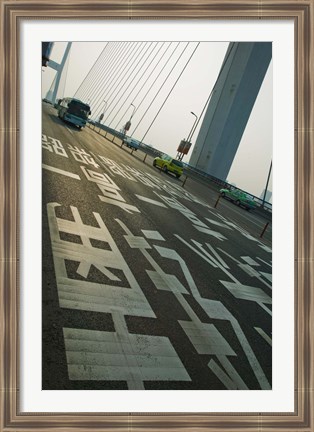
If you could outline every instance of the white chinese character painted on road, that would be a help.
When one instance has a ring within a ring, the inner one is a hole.
[[[42,134],[42,148],[58,155],[65,156],[63,157],[68,157],[68,156],[62,145],[62,143],[58,140],[49,136],[48,137],[44,134]]]
[[[156,188],[160,191],[161,187],[157,185],[157,182],[148,178],[147,179],[147,174],[142,172],[138,170],[133,167],[126,165],[123,164],[123,167],[134,176],[137,180],[143,184],[152,188]]]
[[[181,203],[174,197],[170,197],[162,195],[156,192],[153,192],[170,207],[178,211],[189,220],[191,221],[195,229],[208,235],[216,238],[221,241],[226,240],[226,237],[221,234],[220,232],[212,230],[203,222],[188,208]]]
[[[167,337],[133,334],[129,333],[124,317],[118,313],[113,313],[115,332],[96,331],[92,330],[63,328],[68,368],[69,380],[126,381],[129,389],[139,390],[144,389],[144,381],[192,381],[171,343]]]
[[[127,204],[121,194],[119,193],[120,189],[112,180],[109,175],[92,171],[81,166],[81,168],[85,175],[88,180],[96,183],[103,195],[98,195],[100,200],[109,204],[117,206],[121,208],[128,213],[140,213],[139,209],[133,205]]]
[[[57,203],[48,203],[47,208],[50,233],[60,306],[65,308],[86,310],[111,313],[117,311],[122,314],[149,317],[155,317],[155,315],[141,290],[139,285],[108,230],[101,217],[98,213],[92,213],[98,226],[84,225],[76,207],[70,207],[74,220],[61,219],[56,216],[55,209],[61,205]],[[96,283],[88,280],[90,271],[92,266],[97,269],[108,279],[108,283]],[[76,271],[77,275],[81,276],[84,280],[69,278],[66,265],[68,261],[79,263]],[[79,237],[80,243],[62,239],[62,234]],[[101,242],[106,245],[106,250],[93,246],[92,240]]]
[[[152,248],[148,242],[149,236],[142,237],[134,236],[128,227],[121,220],[115,219],[126,233],[125,238],[130,247],[139,249],[152,268],[146,272],[157,289],[170,291],[185,311],[189,320],[180,320],[179,323],[197,352],[201,355],[215,355],[226,371],[225,373],[216,361],[209,362],[208,366],[227,388],[247,389],[247,387],[227,357],[233,357],[237,355],[226,340],[220,333],[214,324],[203,323],[185,297],[190,294],[202,308],[209,318],[229,321],[242,347],[248,362],[262,389],[269,389],[270,387],[267,379],[251,347],[238,322],[222,303],[202,297],[190,271],[187,264],[175,250],[154,244],[154,248],[163,259],[168,259],[177,262],[181,268],[188,290],[175,275],[167,274],[156,261],[150,252]],[[214,249],[210,247],[210,252],[205,251],[201,244],[194,242],[194,247],[190,246],[191,241],[187,242],[183,242],[213,267],[218,267],[233,280],[236,280],[228,270],[228,266]],[[179,240],[183,240],[180,236],[176,235]],[[160,237],[155,234],[156,240]]]
[[[99,168],[99,166],[91,155],[86,152],[85,149],[80,149],[76,146],[71,146],[73,145],[68,144],[68,148],[70,149],[71,153],[75,159],[76,161],[81,162],[88,165],[92,165],[96,168]]]
[[[119,164],[112,160],[104,157],[105,156],[98,155],[99,158],[106,164],[113,174],[116,174],[129,180],[136,182],[137,180],[131,175],[126,171],[121,168]]]

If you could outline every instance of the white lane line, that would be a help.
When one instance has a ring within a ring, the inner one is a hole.
[[[272,263],[267,262],[262,259],[259,257],[257,257],[257,259],[265,264],[270,267],[272,267]]]
[[[73,178],[80,180],[80,178],[77,174],[73,174],[73,173],[56,168],[45,164],[42,164],[42,167],[47,170],[60,174]]]
[[[272,282],[272,273],[260,272],[260,274],[270,282]]]
[[[271,347],[272,345],[272,341],[271,339],[262,329],[258,327],[254,327],[254,328],[263,338]]]
[[[265,304],[261,302],[257,302],[257,304],[261,307],[271,316],[272,316],[272,312],[269,308],[265,306]]]
[[[235,258],[226,252],[222,249],[218,247],[216,248],[219,250],[227,256],[238,264],[241,264],[240,261],[239,261]]]
[[[248,390],[248,388],[240,376],[227,357],[227,356],[223,355],[225,356],[217,356],[217,357],[221,364],[222,365],[229,376],[236,385],[236,388]]]
[[[259,247],[266,251],[267,252],[272,253],[272,249],[269,247],[263,244],[262,245],[260,244],[259,243]]]
[[[210,249],[222,266],[228,269],[229,269],[229,267],[225,262],[215,250],[210,244],[206,243],[206,246]]]
[[[66,128],[73,136],[73,131],[67,127]]]
[[[216,362],[215,360],[211,359],[208,365],[209,368],[225,386],[228,390],[236,390],[236,384],[230,378],[221,368]]]

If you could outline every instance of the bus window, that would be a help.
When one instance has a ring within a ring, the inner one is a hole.
[[[89,115],[91,114],[90,106],[77,99],[71,98],[64,98],[59,101],[56,107],[58,112],[58,116],[62,119],[79,127],[79,129],[85,126]]]

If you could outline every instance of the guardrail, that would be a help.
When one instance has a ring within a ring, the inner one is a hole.
[[[119,139],[122,141],[124,138],[124,134],[120,132],[105,125],[95,122],[92,123],[88,122],[88,126],[92,129],[94,129],[98,128],[98,129],[110,134]],[[140,150],[147,154],[148,154],[154,157],[161,156],[162,152],[152,147],[148,146],[144,143],[140,143],[140,146],[138,150]]]
[[[220,188],[226,188],[236,190],[243,192],[251,198],[256,202],[258,206],[269,212],[272,212],[272,204],[265,201],[265,202],[260,198],[242,189],[236,187],[225,181],[204,172],[196,168],[191,166],[188,164],[184,163],[184,174],[193,177],[197,177],[202,180],[206,183],[206,182],[214,184]]]
[[[183,184],[184,185],[188,177],[194,178],[196,180],[201,180],[205,184],[209,186],[213,186],[218,189],[225,188],[231,188],[243,192],[250,197],[256,202],[259,209],[265,211],[271,215],[272,211],[272,204],[268,202],[263,202],[262,198],[257,197],[246,191],[236,187],[227,182],[202,171],[183,162],[184,168],[184,175],[187,177]],[[95,122],[92,123],[88,122],[88,126],[93,129],[97,128],[121,140],[122,141],[124,137],[123,133],[120,132],[105,125]],[[161,156],[162,152],[141,142],[139,150],[145,153],[154,157]]]

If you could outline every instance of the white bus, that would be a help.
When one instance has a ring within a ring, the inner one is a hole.
[[[91,113],[90,106],[77,99],[71,98],[64,98],[59,100],[55,106],[58,112],[58,117],[65,121],[66,121],[75,125],[82,129],[86,124],[88,117]]]

